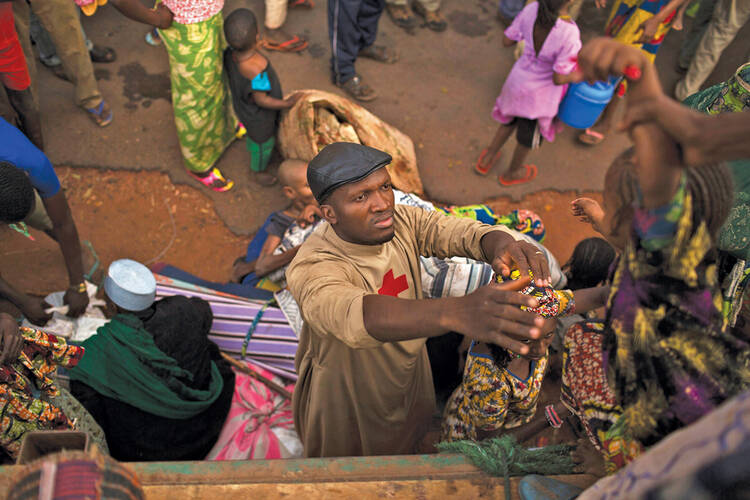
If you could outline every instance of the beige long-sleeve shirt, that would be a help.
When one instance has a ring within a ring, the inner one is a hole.
[[[296,361],[299,378],[294,392],[293,409],[296,428],[303,442],[306,456],[313,457],[401,454],[412,452],[426,430],[435,405],[432,377],[424,339],[384,343],[372,337],[365,328],[363,312],[363,296],[370,294],[385,294],[404,299],[422,299],[419,256],[453,257],[462,256],[487,261],[481,247],[481,238],[490,231],[509,231],[501,226],[488,226],[473,220],[449,217],[441,213],[398,204],[394,213],[394,239],[381,245],[358,245],[341,240],[329,224],[323,223],[303,245],[287,271],[288,288],[299,304],[304,321]]]

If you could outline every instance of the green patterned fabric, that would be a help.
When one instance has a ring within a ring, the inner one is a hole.
[[[182,154],[187,168],[192,172],[201,173],[210,170],[234,138],[235,119],[224,75],[222,53],[225,46],[222,15],[219,13],[205,21],[187,25],[173,23],[169,29],[158,30],[169,55],[172,99],[176,126]]]
[[[728,252],[739,259],[750,261],[750,158],[726,163],[732,173],[735,191],[735,200],[731,211],[719,235],[717,244],[720,249]],[[728,112],[747,112],[750,108],[750,61],[738,68],[734,75],[727,81],[713,86],[688,97],[683,103],[692,108],[710,115]]]

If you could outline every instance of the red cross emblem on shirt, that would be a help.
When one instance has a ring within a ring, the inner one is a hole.
[[[391,268],[384,276],[381,288],[378,290],[378,294],[396,297],[402,292],[409,288],[405,273],[397,278],[394,278],[394,273]]]

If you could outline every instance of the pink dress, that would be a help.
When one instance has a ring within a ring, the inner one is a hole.
[[[492,112],[493,118],[501,123],[506,124],[519,117],[538,120],[540,132],[545,139],[550,142],[554,140],[556,129],[554,119],[557,114],[559,105],[567,89],[567,85],[555,85],[552,73],[569,74],[575,69],[575,58],[581,48],[580,33],[576,24],[571,21],[559,19],[548,35],[538,56],[534,48],[533,31],[539,4],[534,2],[524,8],[505,31],[505,35],[512,40],[525,42],[524,54],[517,60],[506,80]]]

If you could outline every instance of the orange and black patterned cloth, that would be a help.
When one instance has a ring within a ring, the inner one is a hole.
[[[27,432],[39,430],[74,429],[74,424],[61,409],[47,400],[61,395],[52,378],[58,366],[72,368],[79,362],[84,353],[84,349],[78,346],[68,345],[64,339],[35,329],[21,327],[20,332],[24,339],[24,346],[21,353],[15,362],[0,367],[0,445],[13,459],[19,453],[22,436]]]

